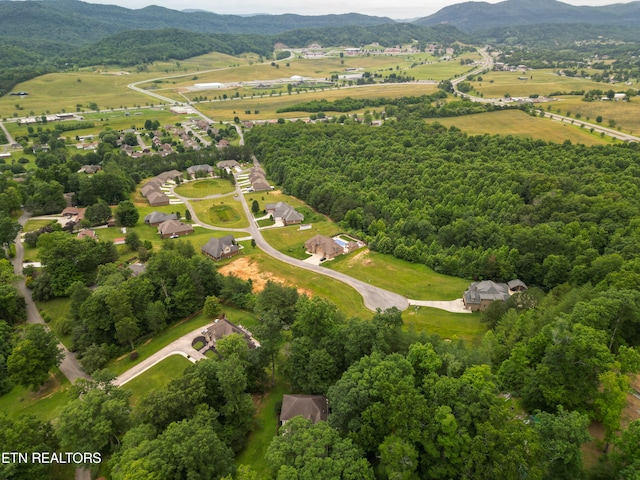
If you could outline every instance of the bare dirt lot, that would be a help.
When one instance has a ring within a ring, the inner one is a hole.
[[[259,266],[248,257],[241,257],[220,268],[219,272],[225,275],[233,274],[241,279],[246,280],[251,279],[253,283],[253,292],[256,293],[262,291],[269,280],[287,286],[293,286],[284,279],[273,274],[259,269]],[[297,288],[299,294],[305,294],[310,297],[314,295],[311,291],[301,288]]]

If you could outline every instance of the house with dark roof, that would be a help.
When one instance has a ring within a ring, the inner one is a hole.
[[[470,309],[472,312],[477,311],[484,311],[493,301],[507,301],[513,293],[520,292],[527,289],[526,285],[521,280],[511,280],[510,285],[505,283],[497,283],[489,280],[472,283],[463,295],[463,302],[466,308]]]
[[[102,169],[103,168],[99,165],[83,165],[77,173],[95,174],[96,173]]]
[[[155,176],[159,179],[164,183],[168,181],[174,181],[176,177],[181,177],[183,176],[182,172],[181,172],[177,170],[172,170],[164,172],[163,172]]]
[[[318,234],[305,242],[305,250],[313,254],[319,254],[328,259],[334,258],[344,252],[344,248],[338,244],[335,240],[327,236]]]
[[[203,333],[206,343],[215,349],[215,345],[217,341],[231,334],[238,334],[243,337],[250,349],[254,349],[260,347],[260,343],[252,336],[251,332],[241,325],[235,325],[223,316],[215,320],[214,324],[207,328]]]
[[[213,167],[207,164],[201,164],[199,165],[195,165],[187,168],[188,174],[193,178],[200,176],[206,175],[210,175],[213,171]]]
[[[170,201],[169,197],[165,194],[156,190],[151,192],[146,196],[150,206],[156,206],[169,205]]]
[[[283,397],[280,418],[280,425],[284,425],[289,420],[297,416],[301,416],[315,424],[321,421],[326,421],[328,417],[328,401],[326,397],[317,395],[284,395]]]
[[[160,212],[154,211],[144,217],[144,223],[151,226],[156,226],[168,220],[178,220],[177,215],[174,213],[168,214]]]
[[[158,225],[158,232],[162,238],[174,237],[181,236],[193,233],[193,227],[177,220],[170,219],[165,221]]]
[[[285,226],[301,223],[304,219],[304,215],[298,212],[291,206],[284,202],[277,202],[279,203],[266,204],[265,209],[268,215],[271,215],[276,223],[280,223]]]
[[[240,167],[239,163],[235,160],[225,160],[217,162],[216,166],[221,169],[223,168],[228,169],[234,168],[236,167]]]
[[[235,241],[234,235],[228,235],[221,238],[212,238],[204,245],[201,248],[201,252],[217,261],[225,258],[229,258],[238,254],[239,254],[239,248]]]

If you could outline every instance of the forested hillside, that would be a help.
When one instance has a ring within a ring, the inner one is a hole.
[[[578,284],[599,281],[611,270],[637,255],[636,234],[640,211],[636,200],[640,194],[639,152],[636,144],[589,148],[566,143],[561,145],[514,137],[484,136],[469,137],[454,129],[408,121],[375,128],[364,125],[307,125],[299,123],[257,128],[248,133],[247,140],[275,182],[281,184],[286,192],[299,197],[368,241],[372,249],[415,262],[425,263],[438,271],[467,278],[522,279],[527,283],[551,288],[569,280]]]

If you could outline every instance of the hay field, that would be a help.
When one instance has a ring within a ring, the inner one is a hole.
[[[605,144],[614,142],[610,137],[603,138],[598,134],[590,133],[588,129],[581,129],[576,122],[575,126],[564,123],[555,122],[547,118],[533,117],[519,110],[506,110],[459,117],[435,119],[426,121],[436,121],[448,127],[455,126],[470,135],[494,134],[518,136],[535,139],[541,139],[545,141],[559,143],[569,140],[575,144],[583,144],[588,146]]]

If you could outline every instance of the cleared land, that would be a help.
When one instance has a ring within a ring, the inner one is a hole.
[[[575,118],[578,113],[582,117],[575,122],[585,121],[589,118],[590,123],[596,123],[595,119],[599,116],[603,118],[601,125],[608,127],[611,120],[615,121],[614,129],[620,127],[623,132],[638,135],[640,134],[640,97],[634,97],[631,102],[621,102],[605,101],[585,102],[578,96],[565,96],[559,98],[559,102],[554,102],[552,106],[552,111],[566,115],[568,111],[571,117]],[[607,89],[606,85],[602,85],[600,89]]]
[[[220,179],[207,179],[205,180],[199,180],[192,182],[184,183],[176,187],[174,190],[179,195],[190,198],[202,198],[211,195],[227,194],[232,192],[236,189],[228,180]]]
[[[146,371],[125,384],[122,388],[131,392],[130,403],[134,408],[139,400],[146,395],[149,391],[161,389],[168,384],[171,380],[181,377],[185,369],[192,364],[189,360],[179,355],[172,355],[163,360]]]
[[[324,266],[385,289],[402,295],[408,298],[423,300],[453,300],[460,297],[469,285],[468,280],[436,273],[425,265],[415,264],[387,255],[363,249],[346,256],[340,256],[333,260],[325,263]]]
[[[454,126],[471,135],[489,134],[494,135],[512,135],[558,143],[568,140],[576,144],[583,144],[588,146],[612,143],[611,137],[602,138],[599,134],[592,133],[586,128],[579,128],[580,122],[576,120],[575,125],[563,124],[551,120],[547,118],[533,117],[519,110],[506,110],[452,118],[427,119],[427,122],[438,122],[448,127]],[[554,108],[559,104],[553,103]]]
[[[479,346],[483,336],[487,330],[486,326],[480,322],[480,313],[468,314],[458,314],[427,307],[411,307],[406,311],[402,313],[405,329],[412,329],[418,332],[434,333],[446,339],[461,339],[475,346]]]

